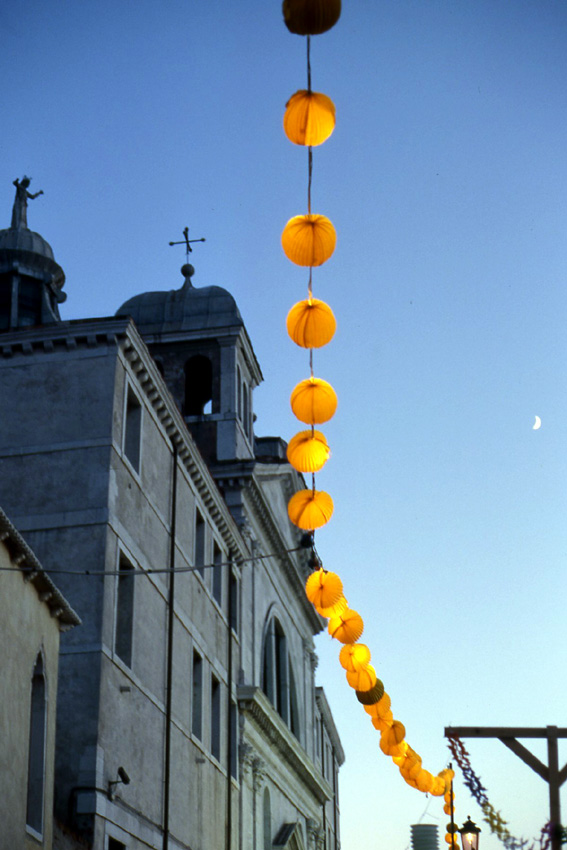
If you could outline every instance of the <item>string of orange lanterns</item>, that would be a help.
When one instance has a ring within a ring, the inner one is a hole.
[[[322,265],[332,256],[336,243],[336,232],[329,218],[311,211],[312,148],[326,142],[335,128],[335,106],[329,97],[311,89],[310,37],[327,31],[338,21],[341,10],[341,0],[283,0],[283,10],[285,25],[293,33],[307,37],[307,89],[298,90],[287,102],[283,122],[284,132],[291,142],[308,148],[308,173],[307,214],[293,216],[286,224],[281,237],[283,249],[290,262],[309,269],[307,298],[292,307],[287,317],[287,332],[295,344],[309,350],[310,376],[295,387],[290,398],[292,411],[299,421],[310,426],[310,430],[299,431],[288,443],[287,456],[290,463],[299,473],[312,473],[312,486],[293,495],[288,504],[289,519],[301,529],[312,533],[330,520],[333,512],[333,501],[328,493],[315,489],[315,474],[321,470],[331,454],[325,435],[314,427],[329,421],[336,412],[337,394],[328,382],[313,374],[313,350],[328,345],[336,331],[336,321],[330,306],[313,296],[313,269]],[[407,744],[405,726],[393,717],[390,698],[370,661],[371,653],[367,646],[358,642],[364,628],[361,616],[349,608],[339,576],[320,567],[308,578],[305,593],[320,615],[328,619],[328,634],[343,644],[338,660],[346,672],[346,678],[376,729],[380,731],[380,749],[392,758],[406,782],[420,791],[445,798],[444,812],[452,815],[452,781],[455,773],[449,767],[434,775],[422,767],[422,758]],[[458,850],[456,825],[452,816],[445,839],[451,850]]]

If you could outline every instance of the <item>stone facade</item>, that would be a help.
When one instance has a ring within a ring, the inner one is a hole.
[[[79,624],[79,620],[59,591],[45,573],[36,557],[4,512],[0,509],[0,628],[3,658],[0,680],[0,792],[2,800],[2,824],[0,832],[0,847],[27,850],[41,846],[47,850],[52,848],[55,735],[58,662],[60,632]]]
[[[9,329],[0,335],[0,393],[12,403],[0,422],[0,499],[47,568],[66,567],[58,582],[84,622],[63,641],[60,662],[55,808],[57,819],[95,850],[116,850],[166,847],[177,850],[265,850],[269,847],[339,850],[336,770],[344,758],[328,707],[315,687],[313,637],[323,626],[302,591],[309,570],[309,550],[300,548],[301,534],[287,520],[288,497],[305,484],[288,464],[282,440],[253,437],[252,393],[262,376],[241,318],[231,296],[219,287],[193,288],[187,265],[183,289],[135,297],[119,310],[119,317]],[[323,734],[333,750],[332,771],[325,770],[317,740]]]

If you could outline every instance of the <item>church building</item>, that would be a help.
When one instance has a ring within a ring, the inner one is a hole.
[[[325,625],[305,597],[304,583],[311,570],[309,546],[287,517],[287,499],[306,485],[287,461],[282,439],[254,435],[253,393],[263,376],[234,297],[220,286],[195,286],[193,265],[183,265],[181,288],[135,294],[110,317],[67,321],[60,316],[65,277],[47,241],[27,227],[28,178],[16,184],[12,226],[0,231],[0,392],[4,401],[0,425],[0,504],[82,621],[61,637],[54,787],[54,838],[43,841],[44,848],[108,850],[277,850],[339,850],[338,770],[345,758],[324,692],[315,683],[314,637]]]

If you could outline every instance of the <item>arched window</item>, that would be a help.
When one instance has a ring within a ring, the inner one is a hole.
[[[206,408],[212,400],[213,378],[212,361],[204,355],[195,355],[188,360],[185,365],[185,389],[184,414],[188,416],[197,415],[202,415],[207,412]]]
[[[45,750],[46,728],[46,685],[44,672],[43,659],[40,652],[37,657],[33,672],[31,693],[28,772],[26,823],[40,836],[43,832],[44,788],[45,780]]]
[[[276,618],[272,616],[267,628],[264,641],[262,671],[262,689],[284,721],[299,740],[300,734],[300,723],[297,696],[294,677],[287,645],[287,639],[280,623]]]
[[[263,850],[272,850],[271,829],[271,809],[270,794],[268,788],[265,786],[263,797]]]

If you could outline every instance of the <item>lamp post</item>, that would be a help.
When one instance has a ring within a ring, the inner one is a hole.
[[[462,846],[463,850],[478,850],[479,842],[479,836],[481,829],[469,817],[461,829],[458,830],[461,835]]]

